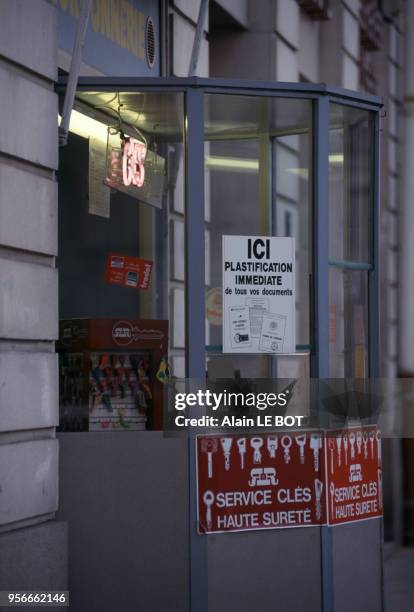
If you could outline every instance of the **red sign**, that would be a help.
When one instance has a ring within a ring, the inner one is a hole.
[[[323,434],[319,431],[293,431],[276,433],[197,436],[198,509],[198,528],[200,533],[207,533],[319,525],[326,522],[326,501],[324,481],[325,460]]]
[[[200,533],[208,533],[321,525],[326,523],[333,525],[382,516],[382,492],[381,435],[377,427],[361,427],[334,432],[309,431],[256,434],[240,434],[197,436],[197,443],[198,529]]]
[[[381,440],[380,431],[375,427],[360,427],[326,434],[326,447],[328,506],[329,523],[333,525],[382,516],[382,481]]]
[[[121,254],[109,253],[107,259],[105,273],[105,282],[138,289],[147,290],[150,286],[152,267],[152,261],[124,255]]]
[[[91,350],[107,350],[118,347],[128,349],[150,349],[160,353],[159,358],[168,353],[168,321],[162,320],[138,319],[84,319],[68,319],[60,321],[60,330],[58,348],[59,352]]]

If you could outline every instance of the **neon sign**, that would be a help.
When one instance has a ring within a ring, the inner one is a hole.
[[[122,171],[123,185],[128,186],[133,185],[137,187],[142,187],[145,179],[145,168],[144,164],[147,153],[147,145],[133,138],[129,138],[125,140],[123,149],[122,166]]]
[[[108,132],[106,154],[106,176],[103,181],[106,186],[117,191],[125,193],[134,198],[151,205],[160,208],[164,191],[164,185],[166,177],[165,168],[165,159],[150,149],[142,137],[138,139],[126,136],[113,130]]]

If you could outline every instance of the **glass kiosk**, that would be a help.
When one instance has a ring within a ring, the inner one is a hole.
[[[86,353],[76,361],[62,348],[62,373],[72,376],[72,383],[61,385],[66,415],[72,387],[95,388],[81,420],[83,429],[94,429],[126,435],[152,435],[127,426],[122,405],[115,419],[112,408],[130,396],[127,415],[131,423],[140,421],[148,429],[163,428],[159,410],[149,398],[157,395],[166,378],[281,378],[286,379],[379,377],[378,184],[379,115],[382,101],[373,96],[311,83],[265,83],[193,78],[135,79],[85,77],[79,80],[67,147],[61,151],[59,234],[60,316],[63,330],[78,320],[95,322],[111,337],[98,355],[93,344],[86,344],[95,361]],[[239,555],[255,549],[258,563],[251,562],[252,552],[238,571],[238,584],[266,576],[273,581],[268,596],[285,597],[299,605],[300,595],[291,587],[295,583],[328,612],[337,588],[336,573],[346,557],[343,547],[350,531],[311,530],[304,545],[300,530],[289,530],[289,541],[277,531],[237,535],[232,544],[226,535],[208,541],[195,532],[194,457],[189,447],[190,609],[204,612],[209,598],[212,611],[225,610],[220,601],[220,582],[232,589],[234,609],[247,610],[242,587],[237,596],[232,571]],[[296,297],[296,351],[288,354],[223,354],[222,235],[295,237]],[[369,567],[371,554],[379,568],[382,523],[379,519],[364,532],[354,526],[355,537],[366,542],[362,553],[356,545],[352,554],[362,554]],[[314,547],[310,568],[297,564],[293,580],[275,579],[294,548],[301,557],[307,546]],[[143,329],[163,329],[163,340],[151,354],[152,343],[133,344]],[[136,404],[137,418],[133,415],[135,394],[146,390],[139,382],[139,355],[145,353],[147,397]],[[361,584],[376,593],[381,569],[361,578]],[[281,554],[262,552],[263,538],[267,538]],[[78,362],[83,364],[83,383],[73,371]],[[255,609],[263,607],[266,595],[262,593]],[[96,418],[96,396],[102,400]],[[314,590],[315,581],[321,580],[322,588]],[[64,94],[64,80],[57,89]],[[79,410],[79,391],[75,398]]]
[[[173,377],[233,376],[236,370],[243,377],[309,377],[362,378],[378,374],[377,224],[378,200],[377,153],[379,100],[370,96],[308,84],[274,85],[193,79],[127,81],[81,78],[72,117],[69,146],[62,151],[60,175],[60,319],[80,317],[169,320],[169,361]],[[223,234],[289,236],[296,238],[296,313],[297,349],[295,355],[247,356],[222,355],[221,247]],[[153,280],[144,288],[136,285],[136,273],[129,269],[129,283],[108,277],[107,262],[110,253],[131,257],[135,266],[148,259]],[[145,146],[144,177],[142,185],[122,175],[122,150],[129,140]]]

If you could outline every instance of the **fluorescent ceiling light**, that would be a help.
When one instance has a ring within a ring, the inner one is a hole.
[[[206,166],[210,169],[224,170],[233,171],[240,171],[253,173],[257,173],[259,169],[259,161],[254,159],[232,158],[227,157],[211,156],[206,156]]]
[[[303,179],[308,179],[308,168],[287,168],[286,171],[297,176],[298,176]]]
[[[343,164],[344,159],[344,155],[342,154],[330,154],[328,158],[329,163],[332,164],[339,164],[337,165]]]
[[[206,156],[205,160],[206,162],[206,166],[210,169],[233,171],[239,171],[255,173],[259,171],[259,160],[253,159],[236,158],[215,156]],[[302,178],[308,178],[308,168],[287,168],[286,171],[292,174],[298,175]],[[339,165],[343,164],[344,158],[343,154],[330,154],[328,158],[329,163],[335,165]]]
[[[107,125],[73,109],[71,115],[69,129],[69,131],[85,138],[89,138],[92,137],[102,141],[106,144],[107,140]],[[61,122],[61,117],[59,114],[58,119],[59,126]]]

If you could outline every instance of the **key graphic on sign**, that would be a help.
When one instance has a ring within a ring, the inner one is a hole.
[[[341,467],[341,447],[342,439],[341,435],[340,435],[336,437],[337,450],[338,456],[338,466]]]
[[[364,454],[364,459],[367,459],[368,457],[368,433],[365,431],[364,430],[363,436]]]
[[[292,444],[292,438],[288,435],[284,435],[281,439],[281,444],[284,450],[284,460],[287,465],[290,461],[290,448]]]
[[[316,519],[320,521],[322,514],[322,509],[321,500],[323,489],[323,483],[320,479],[315,479],[314,482],[315,493],[316,503]]]
[[[204,493],[203,497],[203,501],[206,506],[206,521],[207,529],[211,529],[212,527],[212,520],[211,507],[214,501],[215,497],[213,492],[209,490],[208,490]]]
[[[258,464],[262,463],[261,462],[262,456],[260,450],[260,449],[263,445],[263,439],[260,437],[255,437],[250,440],[250,444],[253,449],[254,449],[253,458],[253,463]]]
[[[213,464],[212,457],[213,453],[217,452],[218,448],[218,442],[217,438],[204,438],[201,442],[201,448],[202,452],[207,453],[208,459],[208,477],[212,479],[213,473]]]
[[[331,505],[331,517],[333,520],[334,516],[334,498],[335,486],[333,482],[331,482],[330,487]]]
[[[351,460],[355,458],[355,434],[352,430],[349,435],[350,448]]]
[[[348,462],[348,438],[347,434],[344,434],[343,439],[344,450],[345,456],[345,463],[347,466]]]
[[[376,433],[377,445],[377,454],[378,462],[381,463],[382,454],[381,445],[381,434],[379,430],[378,429]]]
[[[374,458],[374,446],[375,434],[374,430],[371,430],[369,433],[370,446],[371,452],[371,459],[373,462]]]
[[[230,470],[230,453],[233,440],[233,438],[229,437],[221,437],[220,441],[224,455],[225,463],[225,470]]]
[[[241,469],[243,470],[245,466],[244,462],[244,458],[246,451],[246,438],[238,438],[236,442],[238,447],[240,458],[241,465]]]
[[[307,438],[305,433],[295,437],[297,443],[299,447],[300,457],[300,463],[304,465],[305,459],[305,447]]]
[[[310,446],[313,451],[314,457],[314,468],[315,472],[319,472],[319,452],[322,447],[322,439],[320,435],[321,434],[318,434],[312,433],[310,439]]]
[[[383,507],[383,500],[382,481],[382,470],[379,468],[377,471],[378,490],[379,494],[379,507],[381,511]]]
[[[333,438],[329,438],[328,441],[328,447],[330,450],[330,469],[332,475],[334,472],[334,457],[335,441]]]
[[[359,430],[357,433],[356,439],[357,441],[358,454],[361,454],[362,446],[362,432]]]
[[[278,437],[276,436],[268,436],[267,439],[267,448],[270,458],[274,458],[276,457],[276,453],[278,446]]]

